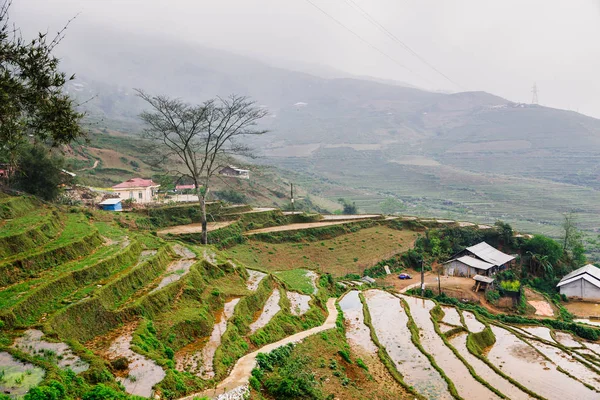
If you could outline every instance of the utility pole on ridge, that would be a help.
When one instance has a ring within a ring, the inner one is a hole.
[[[537,85],[535,82],[534,85],[532,88],[532,92],[533,96],[532,95],[532,100],[531,104],[535,104],[535,105],[539,104],[538,97],[538,90]]]

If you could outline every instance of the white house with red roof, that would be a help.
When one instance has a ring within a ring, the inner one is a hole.
[[[137,178],[133,178],[112,187],[115,193],[123,200],[131,199],[138,203],[148,203],[153,202],[157,191],[160,186],[150,179]]]

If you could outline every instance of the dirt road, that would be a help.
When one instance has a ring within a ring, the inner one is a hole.
[[[312,335],[322,331],[335,328],[335,323],[337,318],[338,312],[335,306],[336,298],[330,298],[327,303],[327,307],[329,314],[323,325],[304,331],[297,333],[279,341],[265,346],[254,352],[246,355],[239,359],[235,365],[229,376],[225,379],[214,389],[199,393],[190,395],[178,400],[192,400],[196,398],[209,397],[215,397],[220,394],[248,384],[249,378],[252,370],[256,365],[256,356],[260,353],[268,353],[277,348],[290,343],[296,343]]]
[[[158,231],[157,234],[160,235],[172,234],[174,235],[181,234],[198,233],[202,232],[202,223],[194,223],[196,224],[191,224],[175,226]],[[207,224],[207,228],[209,232],[212,231],[223,228],[230,225],[236,221],[225,221],[223,222],[211,222]]]
[[[325,222],[303,223],[298,223],[280,226],[276,226],[267,228],[252,230],[245,232],[245,235],[251,235],[261,233],[277,232],[288,231],[300,230],[319,227],[335,225],[357,222],[352,220],[350,221],[333,221]]]

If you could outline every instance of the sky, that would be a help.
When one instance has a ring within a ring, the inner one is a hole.
[[[56,31],[69,19],[78,14],[70,26],[64,43],[66,47],[71,36],[84,37],[91,30],[118,30],[164,36],[251,56],[275,65],[303,69],[309,66],[321,66],[313,70],[335,70],[359,76],[368,76],[404,82],[426,89],[452,92],[465,91],[486,91],[517,102],[532,102],[532,85],[537,84],[539,103],[546,106],[572,110],[600,118],[600,0],[514,0],[492,1],[470,0],[174,0],[13,0],[11,16],[25,33],[43,30]],[[385,28],[395,39],[391,38],[381,27]]]

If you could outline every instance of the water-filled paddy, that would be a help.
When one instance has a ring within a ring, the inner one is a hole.
[[[387,352],[406,383],[425,396],[434,399],[452,399],[446,383],[440,375],[431,365],[428,359],[414,345],[411,340],[411,334],[408,328],[408,317],[401,304],[400,299],[386,292],[379,290],[367,290],[364,294],[375,331],[377,337],[382,346],[386,348]]]
[[[369,353],[373,354],[377,352],[377,348],[371,339],[370,330],[364,323],[363,306],[360,300],[358,291],[354,290],[349,292],[340,300],[339,304],[342,310],[344,316],[346,331],[346,336],[348,341],[351,346],[357,347]]]

